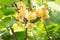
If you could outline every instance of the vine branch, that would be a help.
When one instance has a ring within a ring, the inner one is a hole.
[[[10,27],[11,31],[13,34],[14,40],[18,40],[17,37],[14,32],[14,29]]]
[[[25,36],[24,40],[27,40],[28,35],[27,34],[27,27],[25,31]]]
[[[44,22],[44,28],[45,28],[48,39],[49,40],[51,40],[49,35],[48,30],[46,27],[46,24]]]

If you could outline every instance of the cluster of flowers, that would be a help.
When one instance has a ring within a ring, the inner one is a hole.
[[[16,19],[20,21],[20,22],[24,22],[23,21],[25,17],[28,21],[28,24],[27,22],[26,26],[28,29],[32,29],[33,25],[34,24],[29,21],[32,20],[33,20],[37,18],[38,17],[40,17],[42,22],[44,22],[48,17],[49,19],[49,12],[46,7],[47,6],[43,5],[37,8],[35,8],[31,10],[26,9],[29,7],[23,2],[18,2],[16,3],[19,10],[18,9],[19,12],[16,17]]]

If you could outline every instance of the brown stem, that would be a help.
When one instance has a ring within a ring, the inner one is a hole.
[[[14,1],[14,4],[12,6],[16,7],[16,11],[19,13],[20,13],[16,3]]]
[[[18,40],[17,37],[14,32],[13,28],[10,27],[11,31],[13,34],[14,40]]]
[[[44,28],[45,28],[48,39],[49,40],[51,40],[49,35],[48,30],[46,27],[46,24],[44,22]]]
[[[27,27],[25,31],[25,36],[24,40],[27,40]]]

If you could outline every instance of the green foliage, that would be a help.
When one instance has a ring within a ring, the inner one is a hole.
[[[4,26],[2,22],[0,22],[0,29],[4,28]]]
[[[14,4],[12,3],[16,0],[0,0],[0,5],[7,6],[8,6],[12,4]]]
[[[55,0],[56,3],[60,5],[60,0]]]
[[[4,15],[3,12],[0,11],[0,19],[2,19]]]
[[[60,20],[60,15],[59,17],[60,13],[59,11],[56,11],[53,13],[52,14],[51,20],[56,23],[59,24],[60,24],[59,22]]]
[[[15,8],[12,7],[12,4],[17,0],[0,0],[0,33],[3,33],[2,38],[4,40],[9,40],[7,39],[12,40],[14,40],[13,35],[10,35],[8,32],[10,31],[5,31],[8,29],[11,30],[8,28],[13,27],[13,25],[16,21],[17,22],[14,17],[12,17],[16,12]],[[50,14],[50,18],[48,19],[46,19],[45,24],[46,22],[46,27],[48,31],[49,35],[50,36],[52,40],[60,40],[60,12],[56,10],[52,11],[51,10],[48,11],[51,11]],[[48,40],[48,36],[47,38],[45,27],[44,29],[44,24],[39,21],[40,22],[37,24],[36,23],[32,33],[33,36],[30,35],[32,34],[28,35],[28,40],[37,40],[35,39],[42,40]],[[25,30],[26,29],[20,28],[19,32],[17,31],[17,32],[13,32],[15,33],[18,39],[19,40],[24,40],[25,37]],[[28,3],[28,0],[22,0],[23,2],[30,5],[30,6],[34,6],[29,2],[31,1],[32,3],[32,0],[30,0]],[[31,23],[35,23],[38,22],[39,19],[40,21],[40,18],[38,18],[34,20],[31,20]],[[36,3],[39,5],[41,5],[41,0],[38,0]],[[59,0],[56,0],[57,3],[58,1],[58,4],[60,4]],[[16,27],[17,30],[18,30],[17,27],[19,26],[15,26],[14,25],[14,29]],[[55,0],[46,0],[49,1],[55,1]],[[22,31],[20,30],[24,30],[24,31]],[[25,26],[23,27],[25,28]],[[4,29],[5,27],[6,29]],[[3,28],[4,30],[2,30]],[[13,30],[15,31],[16,31],[16,30]],[[47,6],[47,5],[46,4],[46,6]]]
[[[0,11],[2,11],[5,16],[11,15],[15,14],[16,10],[14,8],[10,7],[2,7],[1,6]]]
[[[25,34],[25,32],[23,31],[19,31],[21,32],[15,32],[16,36],[17,36],[18,40],[24,40]],[[14,40],[13,35],[12,35],[5,33],[6,34],[2,35],[3,40],[9,40],[7,39],[11,40]]]
[[[29,22],[34,23],[40,20],[40,18],[36,18],[35,20],[32,20]]]
[[[37,3],[40,7],[41,3],[41,0],[37,0],[36,4]]]
[[[56,1],[54,0],[46,0],[49,1]]]
[[[11,18],[9,17],[4,18],[2,21],[6,24],[4,25],[8,26],[11,20]]]
[[[25,32],[23,31],[19,32],[17,32],[15,33],[18,39],[19,40],[24,40],[25,36]]]
[[[55,11],[50,14],[50,19],[47,19],[46,22],[48,24],[55,23],[60,25],[60,21],[59,23],[60,19],[60,15],[59,17],[60,13],[60,12],[55,10]]]
[[[57,40],[58,39],[59,40],[60,36],[59,38],[60,34],[59,35],[58,31],[59,33],[60,25],[53,23],[52,23],[48,26],[47,26],[50,37],[51,35],[52,40]]]
[[[6,33],[2,35],[2,39],[4,40],[8,40],[9,39],[10,40],[12,38],[11,35],[10,35]]]

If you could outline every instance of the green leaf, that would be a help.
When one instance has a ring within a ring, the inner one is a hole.
[[[25,32],[23,31],[19,32],[15,32],[16,36],[17,36],[18,40],[24,40],[25,36]]]
[[[50,18],[52,22],[57,23],[55,24],[60,24],[60,12],[59,11],[55,11],[55,12],[51,14],[51,18]]]
[[[56,3],[60,5],[60,0],[55,0]]]
[[[18,40],[24,40],[25,35],[24,31],[20,31],[22,32],[15,32],[16,36],[17,36]],[[11,40],[14,40],[13,36],[10,35],[6,33],[7,34],[2,35],[2,39],[5,40],[9,40],[7,39]]]
[[[2,5],[7,6],[12,4],[15,0],[0,0],[0,5]]]
[[[12,27],[15,22],[14,18],[11,18],[11,20],[8,27]]]
[[[11,35],[7,34],[9,33],[5,33],[2,35],[2,39],[4,40],[8,40],[9,39],[10,40],[12,38]]]
[[[34,19],[36,20],[32,20],[29,22],[34,23],[35,23],[41,19],[39,18]]]
[[[2,22],[0,22],[0,29],[4,28],[4,26]]]
[[[3,16],[3,12],[0,11],[0,19],[2,19],[4,15]]]
[[[37,5],[41,6],[41,0],[37,0],[36,3]]]
[[[44,22],[47,24],[56,23],[54,24],[59,24],[60,26],[60,12],[59,11],[55,11],[50,14],[50,19],[48,19]]]
[[[14,8],[10,7],[4,8],[6,7],[4,7],[0,8],[0,9],[3,13],[5,16],[11,15],[15,14],[16,10]]]
[[[4,22],[5,26],[9,26],[11,19],[10,17],[7,17],[2,20]]]
[[[9,15],[13,15],[15,12],[16,11],[12,9],[8,9],[4,11],[4,15],[7,15],[5,16]]]
[[[50,25],[52,22],[50,19],[46,19],[45,22],[46,25]]]
[[[46,0],[49,1],[56,1],[54,0]]]
[[[15,22],[14,18],[8,17],[4,18],[2,21],[5,23],[6,27],[9,27],[7,28],[12,27]]]

